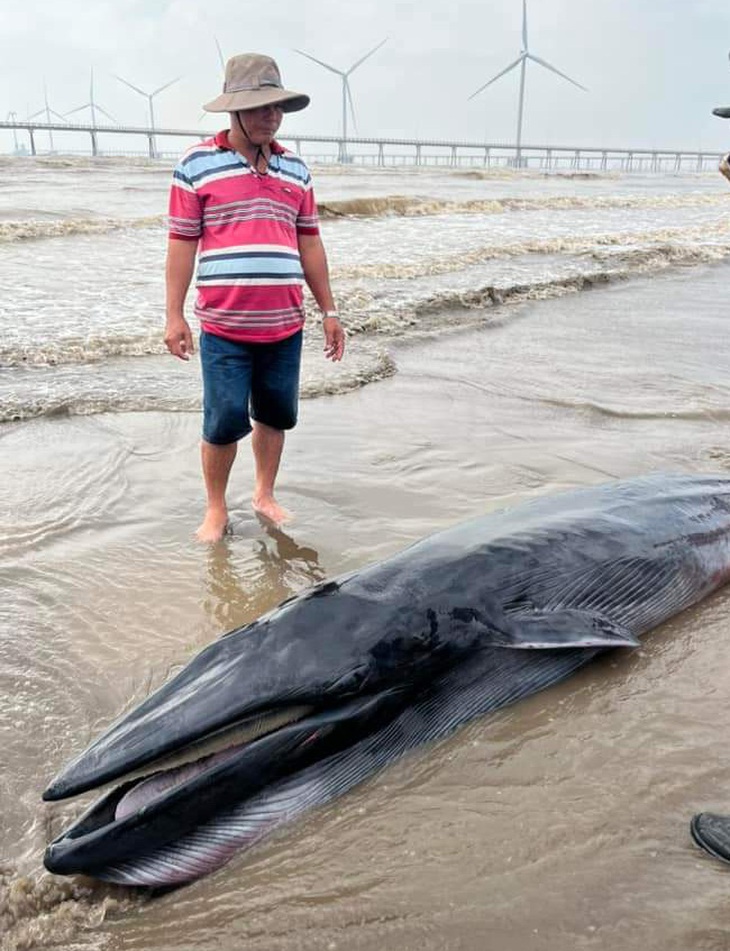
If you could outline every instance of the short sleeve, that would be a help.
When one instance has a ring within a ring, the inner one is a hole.
[[[319,235],[319,221],[317,208],[311,176],[308,173],[304,185],[304,192],[296,222],[296,229],[298,234],[313,235]]]
[[[169,198],[168,223],[168,237],[175,239],[197,241],[202,233],[202,209],[200,200],[195,188],[186,171],[182,161],[175,167]]]

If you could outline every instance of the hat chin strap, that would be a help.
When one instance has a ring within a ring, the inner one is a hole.
[[[240,110],[238,110],[233,113],[240,129],[240,130],[250,145],[256,148],[256,156],[253,165],[254,169],[258,172],[258,164],[260,157],[265,159],[267,166],[267,172],[269,167],[270,158],[267,158],[261,145],[254,143],[247,131],[240,117]]]
[[[234,115],[237,122],[240,130],[251,145],[254,144],[249,135],[240,117],[240,110],[234,112]]]

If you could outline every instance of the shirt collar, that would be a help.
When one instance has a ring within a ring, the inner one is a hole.
[[[218,131],[214,139],[214,143],[218,149],[222,150],[235,151],[229,140],[229,129]],[[283,154],[285,150],[276,140],[272,140],[269,144],[272,154]]]

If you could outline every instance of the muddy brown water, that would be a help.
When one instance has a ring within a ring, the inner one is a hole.
[[[436,747],[419,751],[335,803],[304,818],[208,878],[155,899],[79,878],[58,879],[41,872],[43,846],[82,808],[80,803],[43,805],[39,793],[55,771],[123,710],[129,709],[210,640],[316,581],[376,560],[441,527],[546,492],[657,470],[726,471],[730,466],[727,309],[728,266],[698,267],[517,308],[502,324],[391,349],[398,373],[352,393],[304,401],[300,425],[288,441],[280,485],[281,501],[297,515],[285,533],[266,533],[247,509],[251,464],[244,446],[233,477],[233,536],[211,551],[189,537],[201,515],[197,414],[153,412],[41,419],[0,429],[1,488],[0,601],[0,923],[3,951],[37,947],[153,951],[340,949],[554,951],[566,949],[722,949],[730,947],[730,875],[689,841],[688,820],[697,809],[730,810],[730,771],[725,740],[730,717],[730,592],[719,594],[648,635],[639,650],[607,656],[567,682],[488,719],[473,722]]]

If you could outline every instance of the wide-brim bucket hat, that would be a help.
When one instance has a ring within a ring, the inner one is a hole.
[[[233,112],[276,104],[280,106],[284,112],[292,112],[304,109],[310,103],[310,97],[304,94],[285,89],[282,84],[280,73],[276,62],[269,56],[248,53],[235,56],[229,59],[226,65],[223,92],[216,98],[202,107],[209,112]]]

